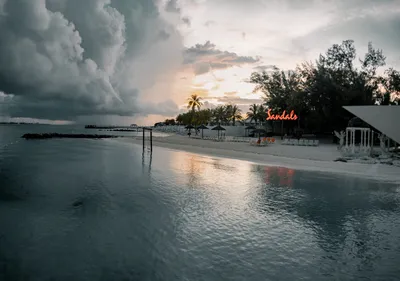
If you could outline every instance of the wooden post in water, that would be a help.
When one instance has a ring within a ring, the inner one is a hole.
[[[152,153],[152,129],[150,129],[150,149]]]
[[[143,138],[142,148],[144,151],[145,147],[145,130],[146,129],[142,128],[143,137],[142,140]]]

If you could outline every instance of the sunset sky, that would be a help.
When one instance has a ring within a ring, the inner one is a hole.
[[[157,1],[145,0],[130,1],[122,0],[88,0],[84,2],[76,0],[0,0],[0,31],[2,39],[0,45],[0,118],[7,120],[11,117],[103,123],[149,124],[172,117],[183,111],[186,98],[193,93],[203,96],[205,107],[212,107],[218,104],[232,102],[239,105],[245,112],[250,104],[262,102],[260,94],[252,93],[253,85],[246,82],[252,72],[270,69],[274,65],[285,70],[294,69],[299,62],[313,60],[333,44],[348,39],[353,39],[360,56],[366,51],[369,40],[376,47],[382,49],[387,58],[387,66],[400,66],[400,0],[182,0]]]
[[[191,82],[195,92],[205,96],[208,101],[232,102],[243,104],[242,108],[247,110],[248,104],[260,102],[260,95],[252,93],[253,85],[245,82],[253,71],[260,71],[274,65],[286,70],[295,68],[297,64],[303,61],[316,59],[320,53],[325,52],[331,45],[347,39],[354,39],[359,55],[366,51],[368,42],[372,41],[377,48],[383,48],[387,58],[387,65],[397,67],[400,63],[400,56],[398,52],[400,44],[400,34],[395,30],[400,30],[400,1],[316,1],[302,0],[272,1],[252,0],[248,1],[232,0],[218,0],[214,1],[180,1],[183,15],[191,20],[189,25],[181,26],[185,46],[189,48],[197,44],[197,50],[209,46],[210,54],[201,61],[218,64],[222,52],[228,52],[238,61],[228,64],[225,69],[209,68],[209,72],[202,74],[194,75],[196,67],[192,68]]]

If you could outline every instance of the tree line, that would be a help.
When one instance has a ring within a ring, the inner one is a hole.
[[[185,125],[189,124],[197,126],[203,124],[209,124],[213,125],[216,124],[227,125],[229,124],[236,125],[236,122],[243,119],[242,111],[237,105],[233,104],[220,105],[213,109],[201,109],[202,103],[202,98],[197,95],[192,95],[188,100],[188,104],[187,106],[189,110],[188,112],[180,114],[176,117],[176,123]],[[169,122],[173,122],[170,119]]]
[[[382,51],[374,48],[370,42],[368,46],[368,50],[364,57],[359,59],[359,67],[354,66],[357,57],[353,40],[347,40],[339,44],[334,44],[325,54],[321,54],[315,62],[305,62],[297,66],[294,71],[285,71],[275,68],[270,72],[265,71],[252,73],[249,81],[255,85],[255,90],[263,93],[266,106],[271,109],[273,113],[278,114],[285,110],[289,111],[294,110],[299,118],[297,123],[289,123],[289,125],[296,126],[315,132],[330,132],[346,127],[349,120],[353,116],[342,107],[349,105],[398,105],[400,100],[400,73],[392,68],[387,69],[382,75],[378,75],[378,69],[385,65],[385,57]]]
[[[330,132],[344,128],[353,116],[342,107],[348,105],[399,105],[400,99],[400,72],[392,68],[387,69],[379,74],[379,68],[386,66],[385,57],[382,50],[376,49],[369,42],[367,51],[362,58],[358,58],[359,68],[355,62],[357,58],[353,40],[346,40],[339,44],[335,44],[331,47],[314,62],[303,62],[292,71],[284,71],[275,67],[270,71],[255,72],[251,74],[250,83],[255,85],[254,92],[262,92],[265,104],[255,104],[251,105],[248,112],[244,115],[236,104],[220,105],[213,109],[201,109],[202,104],[200,96],[192,95],[188,100],[188,112],[180,114],[174,119],[166,120],[165,124],[190,124],[194,125],[207,124],[235,124],[237,120],[242,120],[246,117],[257,123],[265,123],[268,108],[274,114],[280,114],[284,111],[289,112],[293,109],[299,118],[294,122],[289,122],[284,126],[299,127],[311,132]]]

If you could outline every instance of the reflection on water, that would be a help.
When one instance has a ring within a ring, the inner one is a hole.
[[[399,246],[387,246],[400,238],[397,213],[399,214],[400,200],[398,187],[381,183],[348,177],[298,171],[281,167],[266,167],[224,159],[215,159],[181,153],[177,154],[172,165],[181,170],[188,179],[189,185],[200,182],[203,189],[207,188],[207,194],[213,194],[207,201],[213,203],[207,206],[208,217],[203,221],[187,221],[186,229],[196,229],[201,237],[213,237],[222,232],[227,235],[231,231],[235,233],[232,244],[236,238],[246,237],[248,243],[257,243],[260,251],[264,248],[274,252],[279,249],[297,257],[306,265],[313,265],[321,267],[321,273],[329,279],[335,276],[342,276],[342,281],[350,271],[355,276],[367,278],[368,274],[375,272],[383,274],[393,271],[394,267],[378,263],[377,260],[388,260],[390,255],[400,257]],[[386,219],[395,235],[385,230],[375,223]],[[262,244],[266,237],[256,235],[261,233],[268,234],[267,244]],[[207,244],[212,242],[202,242],[203,238],[198,238],[197,244]],[[294,265],[297,261],[287,260],[281,262]],[[389,279],[396,275],[389,274],[385,277]],[[223,229],[227,222],[231,228]],[[258,239],[257,242],[253,240],[255,235]],[[271,250],[269,243],[275,246]],[[382,216],[377,221],[376,216]],[[388,262],[393,266],[394,262]]]
[[[142,150],[141,146],[123,144],[116,141],[93,141],[62,140],[56,141],[20,142],[0,154],[0,280],[256,280],[398,280],[400,275],[398,264],[400,256],[400,191],[397,186],[349,177],[254,165],[247,162],[203,156],[153,147],[153,154]]]
[[[142,167],[143,171],[147,171],[148,174],[151,175],[152,156],[152,152],[147,151],[143,151],[142,154]]]
[[[278,182],[280,186],[292,187],[293,183],[293,177],[295,173],[295,170],[283,167],[261,166],[257,166],[257,168],[261,173],[261,169],[265,171],[265,183],[267,184],[271,184],[276,185]]]

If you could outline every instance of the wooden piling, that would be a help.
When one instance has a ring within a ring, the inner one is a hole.
[[[142,137],[143,135],[142,140],[142,147],[144,151],[145,147],[145,130],[143,127],[142,134],[143,134]]]
[[[150,129],[150,147],[151,153],[153,149],[151,148],[153,148],[152,143],[153,143],[152,140],[152,129]]]

